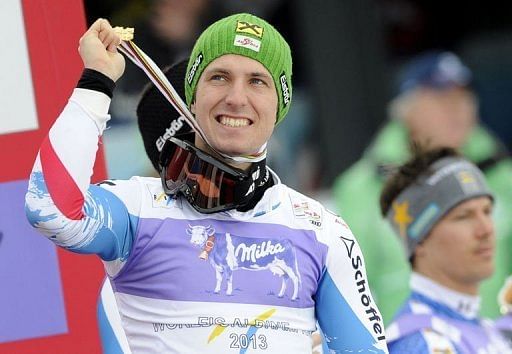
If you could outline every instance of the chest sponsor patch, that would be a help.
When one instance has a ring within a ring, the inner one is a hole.
[[[164,208],[177,207],[181,208],[181,199],[170,196],[165,193],[160,186],[148,185],[147,187],[149,192],[151,196],[152,206],[154,208]]]

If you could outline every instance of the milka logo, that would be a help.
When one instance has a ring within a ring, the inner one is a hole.
[[[244,262],[249,260],[255,263],[259,259],[263,258],[269,255],[272,255],[284,252],[285,249],[280,243],[272,244],[272,241],[269,240],[260,244],[253,244],[248,246],[244,243],[240,243],[237,247],[235,251],[235,256],[237,259],[241,252],[240,261]]]
[[[245,36],[241,35],[240,35],[236,35],[233,44],[236,46],[242,47],[253,50],[254,51],[259,52],[261,44],[261,41]]]
[[[280,77],[280,81],[282,90],[282,93],[284,105],[287,105],[290,101],[290,94],[287,82],[285,73],[283,72]]]
[[[199,66],[203,59],[203,55],[201,52],[196,58],[196,59],[194,63],[191,68],[187,78],[187,81],[189,85],[191,84],[193,80],[198,67]]]
[[[233,272],[239,270],[262,271],[267,270],[281,278],[281,287],[276,297],[284,298],[288,284],[293,283],[293,292],[289,298],[293,301],[297,299],[301,281],[295,248],[292,242],[288,239],[266,239],[235,235],[228,232],[216,232],[212,225],[205,226],[201,225],[188,225],[186,233],[190,238],[190,243],[203,249],[198,258],[208,259],[215,272],[216,283],[214,293],[220,293],[222,282],[226,282],[226,295],[233,295]],[[203,257],[204,252],[208,255]]]

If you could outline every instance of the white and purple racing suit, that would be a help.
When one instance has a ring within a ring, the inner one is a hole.
[[[403,354],[413,353],[422,354],[448,353],[459,354],[510,354],[512,351],[505,339],[496,328],[491,320],[483,319],[478,316],[480,301],[479,297],[460,293],[445,287],[418,273],[413,272],[411,278],[411,295],[387,330],[389,349],[390,353]]]
[[[318,203],[281,184],[274,174],[275,185],[268,189],[253,210],[242,212],[234,210],[210,214],[197,213],[182,197],[172,198],[164,193],[159,179],[137,177],[121,181],[106,181],[98,185],[89,185],[100,137],[109,118],[107,112],[110,99],[101,92],[76,88],[68,103],[42,144],[31,175],[26,201],[27,216],[31,223],[56,244],[73,252],[100,255],[110,280],[131,351],[140,353],[311,353],[311,335],[318,321],[332,353],[387,353],[384,330],[380,314],[370,294],[362,254],[353,234],[341,218],[329,212]],[[130,156],[125,156],[126,163],[130,163]]]

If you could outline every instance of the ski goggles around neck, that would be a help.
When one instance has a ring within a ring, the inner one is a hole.
[[[160,175],[164,192],[169,195],[182,194],[196,210],[202,213],[211,213],[233,209],[239,206],[244,199],[243,195],[250,185],[250,178],[244,171],[230,166],[196,147],[189,142],[171,137],[165,142],[160,155]]]

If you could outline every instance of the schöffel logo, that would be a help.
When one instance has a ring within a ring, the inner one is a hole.
[[[282,91],[283,102],[285,106],[289,104],[290,100],[290,94],[288,85],[286,77],[286,74],[283,72],[280,77],[280,80]]]
[[[354,252],[355,241],[344,237],[340,235],[340,239],[344,244],[346,248],[348,257],[350,258],[352,267],[354,269],[354,273],[353,277],[356,282],[358,292],[360,295],[360,301],[364,308],[368,319],[372,324],[372,329],[377,336],[377,340],[385,340],[384,329],[382,322],[377,309],[372,306],[370,291],[366,279],[362,270],[360,269],[363,265],[363,260],[360,254]]]
[[[201,63],[203,59],[203,55],[204,54],[200,53],[199,54],[196,58],[194,63],[188,75],[187,80],[187,81],[189,85],[191,84],[193,80],[198,67]]]

